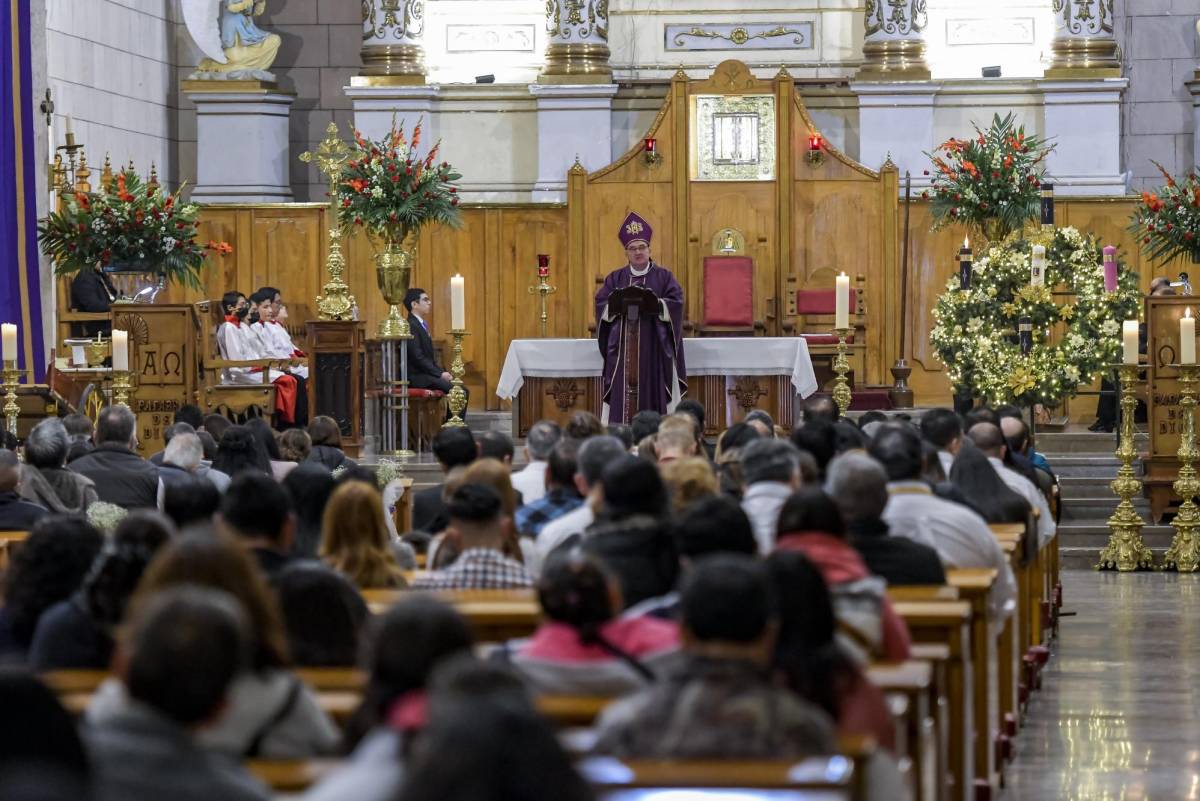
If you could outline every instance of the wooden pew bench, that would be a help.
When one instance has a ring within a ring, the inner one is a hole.
[[[0,572],[7,570],[9,564],[13,555],[20,546],[29,537],[29,531],[25,530],[0,530]]]
[[[541,611],[535,589],[514,589],[510,590],[462,590],[438,591],[431,594],[449,603],[466,618],[479,642],[499,642],[531,635],[541,620]],[[373,614],[381,614],[412,590],[365,590],[362,594]]]
[[[973,688],[975,776],[977,784],[983,780],[995,795],[1001,785],[995,757],[1000,730],[997,640],[1002,627],[990,616],[990,597],[997,578],[997,570],[989,568],[948,569],[947,581],[958,589],[963,599],[972,605],[971,653]]]
[[[971,637],[972,609],[967,601],[893,601],[894,609],[906,623],[915,644],[932,644],[946,648],[945,675],[945,696],[947,703],[948,772],[952,782],[951,797],[957,801],[974,801],[974,727]]]

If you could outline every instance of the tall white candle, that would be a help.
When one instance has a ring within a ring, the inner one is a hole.
[[[461,275],[457,274],[451,277],[451,330],[465,330],[465,294],[464,279]]]
[[[129,357],[128,332],[124,330],[114,329],[112,333],[111,350],[112,348],[112,369],[116,371],[129,371]]]
[[[1044,284],[1046,257],[1046,248],[1041,245],[1034,245],[1032,249],[1031,266],[1031,285],[1036,286],[1040,286]]]
[[[1138,351],[1139,328],[1137,320],[1127,320],[1123,322],[1123,364],[1137,364],[1139,360]]]
[[[1196,364],[1196,320],[1192,315],[1189,307],[1185,312],[1185,316],[1180,319],[1180,363],[1189,365]]]
[[[16,324],[7,323],[0,325],[0,340],[2,340],[2,346],[0,346],[0,357],[5,361],[15,361],[18,357],[17,334],[17,328]]]
[[[849,278],[844,272],[837,275],[835,287],[835,329],[849,329]]]
[[[73,114],[67,114],[65,118],[65,134],[74,134],[73,125]]]

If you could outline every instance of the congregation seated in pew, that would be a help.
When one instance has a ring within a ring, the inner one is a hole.
[[[315,460],[278,474],[262,441],[243,425],[223,430],[216,463],[229,466],[233,480],[215,504],[209,494],[190,505],[168,486],[162,504],[185,535],[164,521],[169,543],[120,576],[125,584],[106,586],[101,609],[83,603],[121,559],[122,527],[102,554],[100,535],[75,518],[50,515],[16,552],[8,570],[0,627],[16,624],[26,641],[8,653],[35,668],[65,667],[24,654],[42,622],[49,633],[65,608],[93,629],[138,631],[142,613],[186,584],[227,593],[246,620],[250,660],[230,677],[223,709],[177,744],[200,764],[186,747],[229,760],[256,758],[342,759],[310,791],[312,800],[428,798],[468,789],[477,778],[446,770],[444,737],[456,737],[474,764],[523,764],[507,748],[521,742],[538,749],[534,763],[562,765],[557,798],[591,791],[563,753],[536,710],[567,710],[582,725],[595,724],[597,751],[620,756],[782,760],[837,752],[848,736],[867,737],[877,745],[870,798],[899,798],[897,765],[915,746],[898,743],[895,713],[869,678],[871,660],[907,658],[908,630],[884,592],[885,585],[920,575],[936,586],[949,569],[975,560],[998,570],[996,596],[1002,598],[1004,577],[974,529],[954,530],[954,521],[977,520],[993,546],[997,542],[973,509],[934,497],[921,479],[922,439],[910,423],[873,424],[875,437],[842,429],[854,423],[824,419],[818,403],[790,440],[755,434],[724,440],[718,469],[696,453],[665,461],[631,456],[621,441],[583,417],[550,450],[564,457],[557,481],[588,492],[581,504],[531,536],[513,527],[511,464],[464,454],[449,477],[441,562],[404,584],[376,581],[365,567],[400,576],[396,541],[384,524],[382,499],[369,466],[332,473]],[[108,663],[99,647],[86,666],[117,673],[94,690],[62,696],[90,728],[120,725],[136,700],[122,678],[122,658]],[[773,525],[760,540],[738,500],[745,494],[741,461],[749,452],[785,467],[752,475],[784,476]],[[712,471],[713,484],[687,502],[675,503],[683,485],[663,479],[670,464]],[[742,702],[784,712],[744,730],[713,723]],[[308,685],[298,667],[350,670],[358,653],[365,686],[349,675],[335,687]],[[573,531],[537,562],[538,541],[552,525],[574,515]],[[504,648],[511,665],[470,655],[478,639]],[[848,622],[874,646],[854,654],[837,634]],[[934,526],[928,509],[902,508],[906,495],[949,505]],[[525,587],[522,599],[492,600],[471,588]],[[870,614],[839,604],[839,593],[862,603],[859,584],[872,586]],[[457,713],[474,705],[480,719],[469,743]],[[493,724],[516,731],[508,744],[489,733]],[[468,433],[443,440],[476,446]],[[148,649],[165,663],[179,656]],[[514,788],[532,782],[516,771]],[[693,422],[675,424],[695,438]],[[1001,624],[1005,613],[984,610]],[[829,496],[815,482],[822,472]]]

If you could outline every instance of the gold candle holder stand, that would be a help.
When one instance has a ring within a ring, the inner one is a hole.
[[[1110,484],[1111,489],[1121,500],[1109,520],[1110,540],[1101,553],[1097,569],[1128,572],[1153,569],[1153,554],[1145,544],[1141,534],[1144,522],[1132,503],[1133,499],[1142,495],[1143,484],[1136,476],[1133,463],[1137,455],[1134,442],[1134,415],[1136,407],[1135,386],[1138,381],[1139,365],[1120,364],[1118,368],[1121,382],[1120,403],[1122,414],[1119,443],[1115,455],[1122,462],[1116,477]]]
[[[539,276],[539,280],[538,284],[528,287],[529,294],[540,293],[540,336],[545,339],[547,335],[548,317],[548,311],[547,296],[556,292],[556,287],[549,284],[547,276]]]
[[[837,355],[833,363],[833,369],[836,375],[835,385],[832,393],[832,397],[839,410],[841,417],[846,414],[850,406],[852,398],[852,393],[846,377],[849,372],[849,364],[847,358],[847,340],[853,329],[847,328],[835,328],[834,332],[838,339],[837,350]]]
[[[1194,466],[1198,453],[1195,442],[1195,421],[1197,364],[1178,365],[1183,427],[1177,452],[1180,467],[1172,489],[1183,500],[1173,520],[1175,532],[1171,545],[1164,555],[1163,569],[1181,572],[1196,572],[1200,567],[1200,542],[1197,538],[1197,530],[1200,526],[1200,511],[1193,499],[1200,491],[1200,480]]]
[[[463,376],[465,372],[465,366],[462,359],[462,345],[463,337],[469,333],[464,330],[451,330],[450,332],[454,340],[453,351],[454,357],[450,367],[452,378],[452,387],[448,396],[448,403],[452,416],[444,423],[442,427],[465,427],[466,423],[461,416],[465,411],[467,406],[467,397],[463,385]]]
[[[111,380],[112,402],[115,404],[122,404],[131,408],[131,400],[134,389],[132,378],[132,373],[129,371],[123,371],[113,370]]]
[[[17,402],[17,391],[22,375],[25,371],[18,368],[16,360],[4,360],[3,368],[0,372],[0,386],[3,390],[4,403],[1,410],[6,422],[6,430],[15,437],[17,433],[17,424],[20,408]]]

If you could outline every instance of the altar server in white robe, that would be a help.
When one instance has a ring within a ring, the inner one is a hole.
[[[222,307],[225,321],[218,327],[217,340],[222,358],[229,361],[244,361],[271,358],[264,351],[261,339],[246,321],[250,309],[245,296],[236,291],[225,292],[222,298]],[[268,369],[269,380],[276,388],[275,409],[282,423],[297,423],[297,382],[296,378],[276,369]],[[223,370],[223,382],[233,384],[261,384],[261,368],[243,367],[228,367]]]
[[[286,307],[282,304],[280,292],[275,287],[262,287],[250,297],[252,308],[257,308],[258,318],[252,327],[263,343],[263,347],[270,358],[289,359],[305,359],[308,354],[296,347],[283,322],[286,318]],[[308,379],[308,367],[304,364],[295,364],[288,369],[288,373]]]

